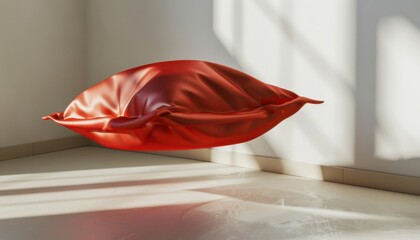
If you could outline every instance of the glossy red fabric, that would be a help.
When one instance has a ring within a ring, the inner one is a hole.
[[[319,103],[323,102],[301,97],[290,91],[274,86],[266,84],[240,71],[221,65],[209,62],[190,60],[183,60],[155,63],[142,66],[127,70],[112,76],[83,92],[72,101],[65,111],[52,114],[43,118],[52,120],[107,147],[128,150],[171,150],[204,148],[238,143],[248,141],[261,135],[288,117],[294,114],[306,103]]]

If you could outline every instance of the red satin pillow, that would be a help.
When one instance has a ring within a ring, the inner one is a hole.
[[[107,147],[128,150],[171,150],[204,148],[238,143],[248,141],[261,135],[288,117],[294,114],[306,103],[323,103],[318,101],[299,96],[293,92],[274,86],[266,84],[240,71],[221,65],[209,62],[189,60],[154,63],[127,70],[112,76],[83,92],[73,100],[63,113],[55,113],[43,118],[52,120]]]

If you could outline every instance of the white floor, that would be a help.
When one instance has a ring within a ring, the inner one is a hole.
[[[420,239],[420,197],[311,180],[192,160],[118,151],[92,147],[81,148],[0,162],[0,240],[169,240],[244,240],[321,239]]]

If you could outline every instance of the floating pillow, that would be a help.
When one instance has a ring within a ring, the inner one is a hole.
[[[266,84],[240,71],[221,65],[209,62],[190,60],[182,60],[156,63],[141,66],[121,72],[108,78],[84,91],[72,101],[65,111],[52,114],[43,118],[51,120],[107,147],[126,150],[173,150],[205,148],[240,143],[256,138],[299,110],[305,103],[323,103],[319,101],[305,98],[285,89]]]

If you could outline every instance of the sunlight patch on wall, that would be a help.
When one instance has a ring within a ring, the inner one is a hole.
[[[325,104],[314,107],[308,107],[255,140],[232,147],[224,147],[225,150],[272,157],[330,165],[352,165],[354,157],[354,119],[355,37],[355,0],[340,1],[330,0],[321,1],[285,0],[214,0],[213,16],[214,32],[226,49],[238,63],[244,71],[267,83],[289,89],[301,95],[325,100]]]
[[[419,110],[420,98],[419,90],[420,86],[420,29],[407,19],[401,16],[394,16],[382,20],[379,24],[378,28],[377,75],[377,126],[375,136],[375,154],[377,158],[385,160],[397,160],[420,159],[420,114]]]

